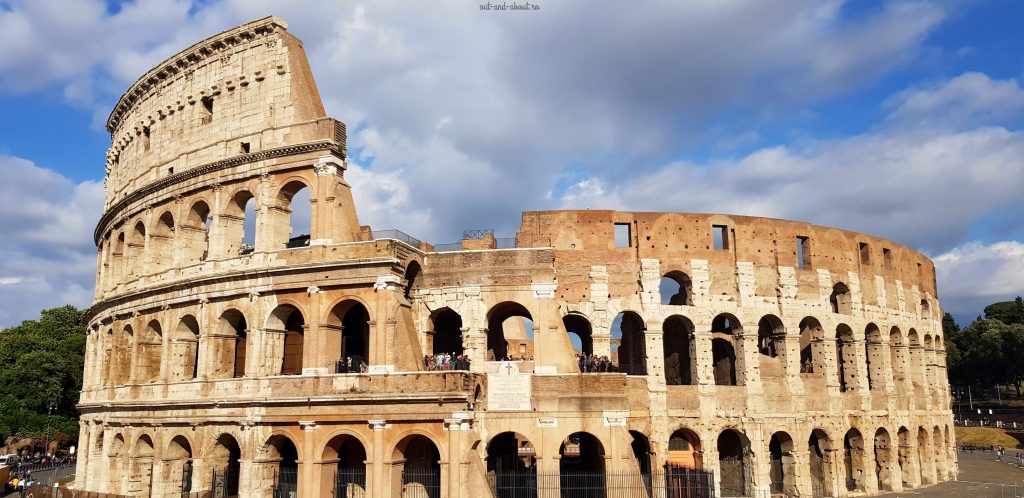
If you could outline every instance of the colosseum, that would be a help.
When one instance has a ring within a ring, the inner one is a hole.
[[[492,230],[467,230],[455,244],[428,244],[401,231],[361,227],[346,173],[346,124],[327,116],[301,43],[276,17],[266,17],[204,39],[149,70],[123,94],[106,123],[113,142],[106,156],[106,204],[94,235],[98,250],[96,297],[90,311],[81,411],[77,490],[136,497],[676,497],[859,496],[921,487],[957,476],[944,346],[933,264],[925,255],[883,238],[795,221],[717,214],[630,212],[599,210],[524,212],[515,238],[496,238]]]

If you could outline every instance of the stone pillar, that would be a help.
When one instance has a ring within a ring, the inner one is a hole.
[[[316,485],[315,475],[314,471],[316,466],[315,462],[317,458],[315,457],[316,445],[315,433],[318,427],[314,421],[298,421],[303,431],[303,438],[301,460],[299,463],[299,478],[297,494],[298,498],[319,498],[319,486]]]
[[[790,334],[782,336],[781,340],[784,352],[784,372],[786,385],[789,392],[794,398],[794,406],[803,406],[802,397],[804,393],[804,387],[800,375],[801,366],[800,361],[801,356],[800,339],[799,334]]]
[[[313,206],[313,236],[310,243],[325,244],[355,241],[360,228],[350,187],[343,175],[348,166],[344,160],[331,155],[318,158],[313,166],[316,174],[314,191],[311,196],[316,201]]]
[[[794,450],[789,453],[792,460],[793,481],[794,485],[792,490],[785,490],[788,496],[813,496],[813,485],[809,467],[810,463],[810,452],[807,450]],[[796,446],[796,440],[793,445]]]
[[[445,427],[448,432],[447,473],[442,465],[442,495],[451,498],[460,498],[462,495],[461,490],[462,476],[462,442],[465,432],[471,429],[470,414],[463,412],[454,412],[451,419],[444,419]]]
[[[712,335],[707,332],[693,332],[691,340],[691,358],[695,358],[696,370],[696,375],[694,379],[695,384],[703,386],[714,386],[715,382],[713,373],[712,354]],[[710,329],[710,327],[704,327],[696,330],[705,330]]]
[[[738,385],[746,386],[748,397],[752,397],[759,396],[762,392],[762,386],[760,374],[760,363],[759,352],[757,346],[757,335],[756,330],[751,332],[744,332],[743,335],[738,336],[736,341],[739,346],[739,351],[736,352],[738,363],[736,367]]]
[[[385,464],[384,432],[388,426],[384,420],[369,420],[368,423],[373,432],[372,445],[370,453],[372,461],[369,469],[367,496],[379,496],[383,497],[392,496],[390,485],[390,465]]]
[[[79,424],[80,433],[76,451],[78,455],[78,459],[76,463],[76,476],[81,476],[84,481],[81,489],[92,489],[87,487],[88,476],[90,475],[89,468],[90,462],[92,455],[92,449],[95,436],[94,432],[96,424],[80,419]]]
[[[312,371],[324,374],[333,372],[334,368],[326,369],[329,362],[325,333],[321,325],[321,310],[324,291],[318,287],[312,286],[307,289],[309,300],[309,307],[307,311],[306,322],[303,335],[303,374]]]

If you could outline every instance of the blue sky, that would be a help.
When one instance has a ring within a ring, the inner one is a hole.
[[[352,166],[349,173],[362,221],[378,228],[399,228],[425,240],[447,243],[469,228],[494,228],[503,237],[514,234],[521,210],[594,207],[640,210],[713,211],[799,219],[881,235],[922,250],[937,261],[942,305],[964,322],[977,315],[984,304],[1024,293],[1024,33],[1024,2],[1012,0],[885,1],[739,0],[733,2],[653,1],[635,5],[577,0],[541,1],[534,12],[481,12],[471,0],[440,0],[432,3],[239,0],[201,1],[0,0],[0,172],[0,213],[0,326],[35,316],[39,308],[67,303],[89,305],[96,262],[90,234],[102,207],[103,158],[110,138],[102,127],[111,106],[135,78],[166,57],[207,35],[267,14],[279,15],[305,43],[328,113],[349,123]]]

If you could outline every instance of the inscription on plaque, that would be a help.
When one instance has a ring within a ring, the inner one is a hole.
[[[532,411],[531,396],[532,392],[531,385],[531,374],[521,374],[515,362],[502,362],[497,373],[488,373],[488,397],[487,410],[492,411]]]

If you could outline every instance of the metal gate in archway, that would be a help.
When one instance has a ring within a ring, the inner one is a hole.
[[[742,457],[727,457],[720,459],[720,485],[722,497],[747,497],[747,479],[745,465]]]
[[[811,484],[812,498],[825,498],[825,493],[824,470],[825,469],[824,458],[813,450],[810,453],[809,464],[809,471]]]
[[[401,498],[440,498],[441,485],[440,472],[439,468],[415,468],[411,469],[403,469],[401,477]]]

